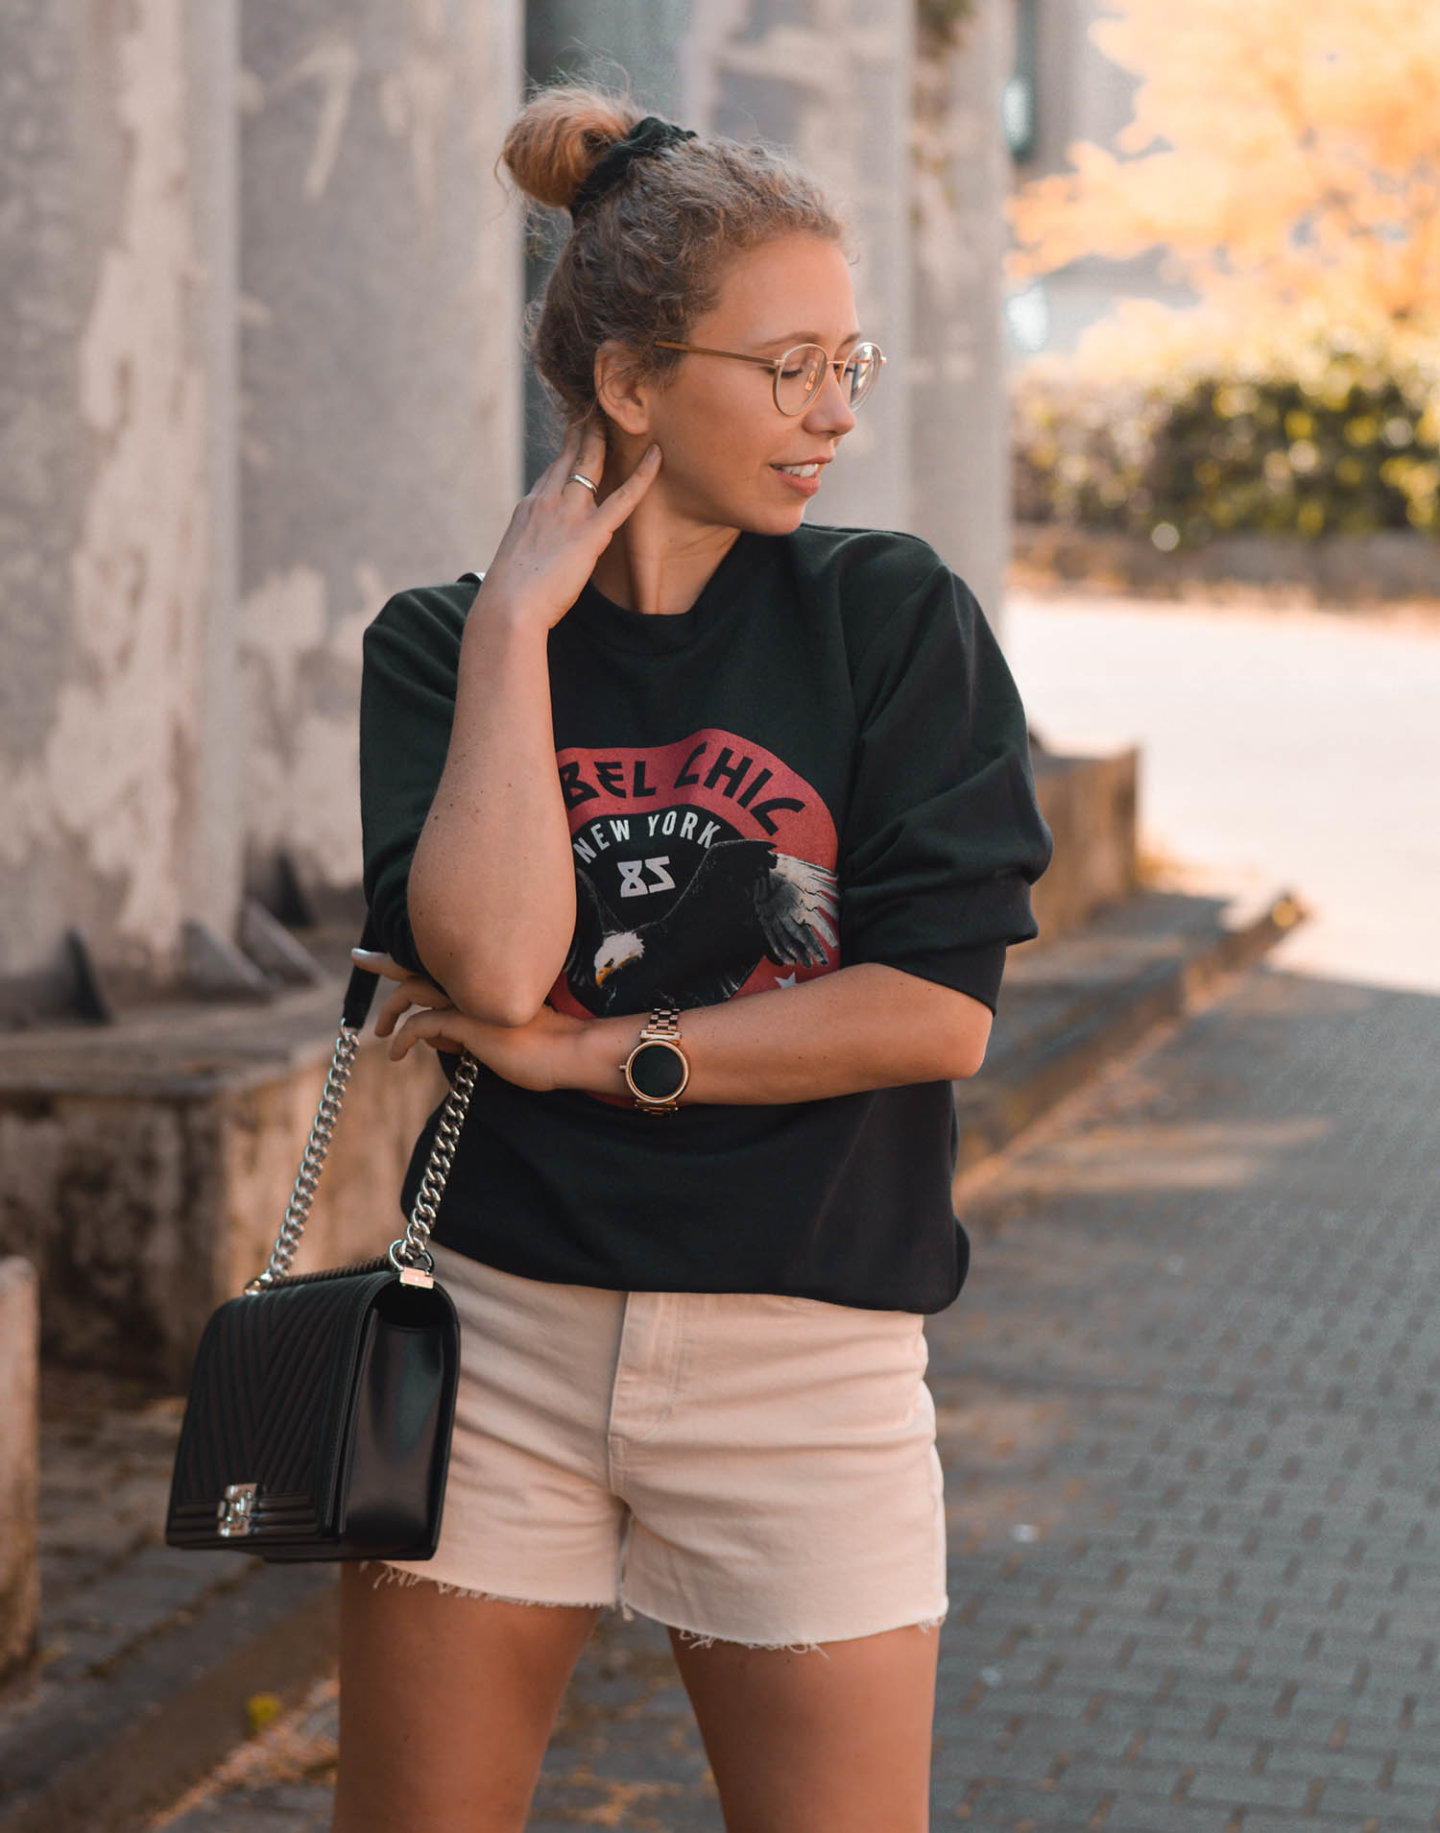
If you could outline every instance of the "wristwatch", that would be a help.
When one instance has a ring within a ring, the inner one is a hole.
[[[678,1100],[688,1083],[691,1065],[680,1044],[679,1009],[667,995],[657,1003],[636,1044],[621,1067],[637,1108],[651,1114],[672,1113],[678,1111]]]

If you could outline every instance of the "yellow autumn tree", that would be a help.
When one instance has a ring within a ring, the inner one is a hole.
[[[1127,258],[1157,245],[1169,250],[1173,271],[1197,288],[1205,305],[1191,319],[1244,340],[1253,359],[1261,346],[1305,341],[1329,329],[1396,348],[1433,350],[1440,341],[1440,0],[1112,0],[1113,12],[1092,25],[1093,40],[1109,57],[1141,78],[1133,118],[1113,150],[1080,142],[1068,149],[1073,170],[1035,180],[1008,207],[1017,243],[1009,268],[1016,279],[1049,272],[1084,254]],[[1136,353],[1136,337],[1179,358],[1175,313],[1133,300],[1092,347]]]

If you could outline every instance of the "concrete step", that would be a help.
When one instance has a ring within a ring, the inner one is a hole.
[[[1306,908],[1293,890],[1269,887],[1237,896],[1219,890],[1201,893],[1169,887],[1161,881],[1094,913],[1084,925],[1051,941],[1011,950],[985,1064],[980,1076],[954,1085],[959,1134],[957,1180],[1007,1145],[1018,1133],[1164,1019],[1179,1016],[1209,983],[1258,959],[1305,918]]]
[[[164,1487],[153,1477],[154,1538],[127,1553],[118,1544],[104,1570],[88,1575],[43,1622],[39,1667],[0,1698],[0,1833],[138,1833],[214,1768],[246,1735],[248,1703],[261,1694],[293,1707],[334,1660],[337,1590],[334,1567],[269,1567],[248,1556],[183,1554],[157,1545]],[[984,1071],[955,1089],[963,1176],[1158,1023],[1178,1015],[1212,979],[1246,966],[1287,933],[1305,914],[1298,898],[1283,889],[1236,897],[1154,885],[1098,912],[1080,928],[1012,952]],[[83,1485],[72,1453],[66,1482],[92,1512],[114,1482],[122,1433],[95,1440],[93,1480]]]

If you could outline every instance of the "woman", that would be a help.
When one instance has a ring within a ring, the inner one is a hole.
[[[884,359],[856,322],[844,228],[809,180],[763,147],[701,140],[599,92],[570,84],[539,93],[510,129],[503,158],[525,193],[574,217],[533,331],[532,357],[569,424],[558,457],[517,508],[484,579],[399,593],[368,630],[361,733],[366,892],[385,952],[364,958],[399,983],[377,1021],[392,1050],[470,1051],[483,1066],[435,1231],[437,1271],[462,1315],[462,1378],[442,1536],[434,1561],[344,1570],[338,1833],[493,1833],[522,1827],[559,1700],[600,1609],[619,1604],[667,1623],[732,1833],[915,1833],[925,1827],[938,1624],[946,1612],[944,1514],[922,1320],[955,1299],[967,1249],[948,1197],[955,1145],[951,1082],[981,1068],[1008,944],[1035,936],[1028,889],[1050,860],[1051,837],[1036,808],[1020,699],[983,615],[965,585],[915,536],[802,522]],[[403,1200],[412,1201],[436,1117],[417,1144]]]

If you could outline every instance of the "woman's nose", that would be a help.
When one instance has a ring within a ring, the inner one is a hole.
[[[828,368],[825,382],[807,410],[805,423],[810,430],[842,435],[854,426],[856,417],[848,401],[848,390],[842,386],[833,368]]]

